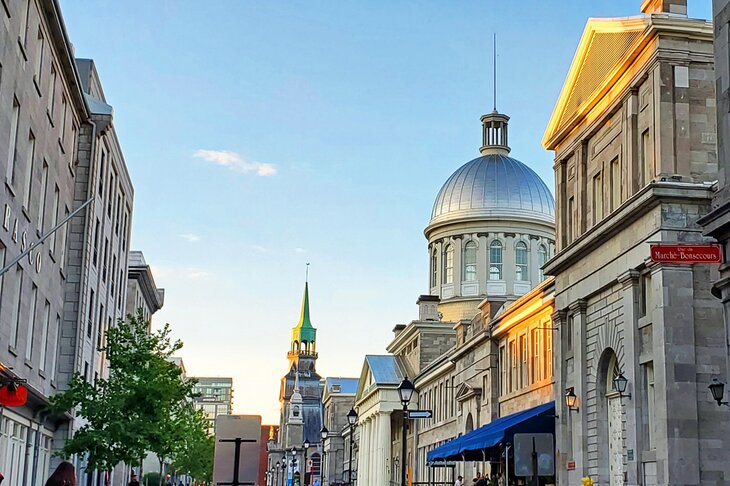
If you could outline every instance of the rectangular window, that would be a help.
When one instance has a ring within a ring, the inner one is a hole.
[[[601,174],[600,172],[593,177],[593,203],[592,207],[593,215],[593,225],[597,224],[603,217],[603,187]]]
[[[516,343],[514,340],[509,342],[510,362],[511,367],[510,376],[510,381],[509,392],[514,392],[517,388],[517,370],[518,360]]]
[[[56,330],[55,336],[56,336],[55,340],[49,343],[51,348],[50,363],[50,376],[51,380],[55,380],[56,367],[56,363],[57,349],[60,341],[61,329],[61,319],[59,314],[56,317],[55,331]]]
[[[52,205],[51,216],[52,218],[50,227],[53,228],[57,225],[59,220],[60,200],[60,191],[58,186],[54,184],[54,193]],[[57,248],[57,237],[58,231],[55,231],[50,238],[50,250],[55,254],[53,255],[58,255]]]
[[[106,282],[107,273],[108,251],[109,246],[109,242],[107,238],[105,238],[104,250],[103,257],[102,266],[103,264],[102,273],[102,281]]]
[[[6,249],[0,242],[0,268],[4,268],[5,265]],[[3,274],[1,277],[0,275],[0,302],[2,301],[3,290],[4,276]],[[0,304],[0,308],[2,308],[2,305]]]
[[[506,348],[503,344],[499,349],[499,360],[500,382],[500,395],[505,396],[507,393],[507,369],[506,352]]]
[[[10,135],[9,140],[10,140],[7,159],[6,174],[6,180],[13,185],[15,180],[14,175],[15,171],[14,171],[16,159],[16,151],[18,139],[18,131],[20,108],[17,98],[14,98],[11,118]]]
[[[88,382],[89,378],[89,363],[85,361],[84,364],[84,372],[83,376],[84,380]]]
[[[618,156],[611,161],[610,168],[611,186],[610,191],[610,210],[613,211],[621,204],[621,174]]]
[[[120,210],[122,203],[122,196],[120,193],[117,197],[117,204],[115,214],[115,234],[119,235],[120,221]]]
[[[20,34],[22,37],[22,43],[23,47],[27,47],[30,11],[32,0],[26,0],[26,8],[23,16],[21,17]]]
[[[113,196],[113,191],[116,174],[113,170],[111,175],[110,175],[108,192],[107,195],[107,215],[110,219],[112,214]]]
[[[34,283],[32,287],[30,305],[30,309],[28,317],[28,326],[27,324],[28,333],[26,343],[25,357],[29,362],[32,357],[32,351],[37,308],[37,300],[38,288]]]
[[[528,370],[529,364],[528,355],[527,340],[527,336],[523,334],[519,337],[520,359],[521,357],[520,370],[520,388],[528,387]]]
[[[97,329],[97,348],[102,348],[103,346],[102,342],[104,333],[104,322],[105,318],[104,313],[104,306],[100,304],[99,317],[99,323]]]
[[[552,361],[552,337],[550,328],[548,323],[546,323],[542,325],[545,327],[543,336],[545,349],[544,357],[543,370],[543,374],[544,378],[548,378],[552,377],[553,364]]]
[[[100,222],[97,218],[95,226],[94,240],[93,251],[92,261],[94,266],[98,265],[97,264],[98,258],[98,248],[100,232]]]
[[[540,348],[539,336],[540,334],[539,329],[536,328],[531,330],[532,361],[532,380],[534,384],[542,379],[540,371],[540,355],[541,357]]]
[[[52,63],[50,71],[48,90],[47,97],[48,95],[48,101],[47,110],[51,120],[53,120],[54,112],[55,98],[56,84],[56,80],[57,76],[55,67]]]
[[[573,227],[574,223],[574,199],[572,196],[568,201],[568,205],[566,217],[566,222],[565,226],[566,234],[566,243],[569,244],[573,241],[574,235]]]
[[[59,252],[59,256],[60,260],[59,259],[61,269],[65,268],[65,257],[67,234],[67,230],[68,224],[64,224],[58,231],[60,232],[60,244],[61,248]],[[69,208],[65,205],[64,218],[66,218],[70,215]]]
[[[41,29],[39,25],[37,38],[36,51],[36,61],[34,77],[36,82],[40,84],[42,71],[44,48],[44,37]]]
[[[44,159],[43,165],[41,183],[41,189],[37,222],[37,227],[42,233],[44,230],[45,220],[46,200],[47,196],[48,176],[48,172],[49,168],[47,163]]]
[[[647,393],[646,394],[646,436],[649,450],[655,449],[656,424],[655,415],[655,398],[654,375],[653,362],[648,362],[643,366]]]
[[[642,185],[648,184],[654,178],[654,163],[652,155],[650,151],[650,139],[649,128],[641,134],[641,159],[642,181]]]
[[[91,289],[90,292],[88,311],[87,324],[87,337],[90,338],[92,337],[93,327],[94,313],[95,309],[94,304],[94,298],[95,294],[93,289]]]
[[[106,151],[102,148],[100,156],[99,171],[99,181],[98,192],[99,196],[103,196],[104,179],[105,163],[106,155]]]
[[[44,305],[43,318],[42,332],[41,339],[41,354],[39,362],[39,370],[47,370],[47,363],[46,359],[48,355],[47,350],[49,345],[48,340],[50,320],[50,303],[46,300]]]
[[[34,163],[36,143],[35,137],[32,131],[29,134],[29,144],[27,156],[25,175],[23,201],[23,205],[27,210],[30,206],[32,183],[32,175]]]
[[[15,277],[15,299],[14,306],[12,310],[12,318],[13,327],[11,332],[10,341],[13,347],[17,349],[18,339],[18,334],[20,327],[20,320],[21,316],[20,310],[22,299],[22,291],[23,271],[19,264],[16,268]]]
[[[639,288],[638,317],[641,318],[645,317],[650,311],[650,303],[651,281],[651,274],[647,273],[640,276],[638,284]]]
[[[112,269],[110,277],[110,287],[112,298],[115,294],[115,286],[116,274],[117,264],[116,255],[113,255],[112,258],[113,263],[112,264]]]
[[[61,112],[61,118],[60,137],[61,143],[65,141],[66,130],[67,118],[67,101],[65,95],[62,95],[62,99],[61,103],[62,107]]]

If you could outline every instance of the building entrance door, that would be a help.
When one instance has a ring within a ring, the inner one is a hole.
[[[624,483],[623,458],[622,425],[622,410],[620,397],[616,393],[616,396],[607,396],[608,412],[609,465],[610,486],[622,486]]]

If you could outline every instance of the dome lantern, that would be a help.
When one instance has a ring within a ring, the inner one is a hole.
[[[492,113],[481,116],[483,138],[483,142],[479,152],[483,155],[495,154],[506,155],[510,152],[510,148],[508,144],[508,125],[509,117],[494,110]]]

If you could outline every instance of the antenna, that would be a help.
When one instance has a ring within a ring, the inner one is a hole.
[[[496,44],[497,38],[496,31],[493,35],[493,111],[497,113],[497,107],[496,109],[497,103],[497,49]]]
[[[308,277],[309,267],[310,263],[308,262],[306,263],[305,278],[305,283],[308,283]]]

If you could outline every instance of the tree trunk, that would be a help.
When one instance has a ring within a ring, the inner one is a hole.
[[[163,467],[164,459],[161,459],[158,455],[159,465],[160,463],[159,472],[159,486],[163,486]]]

